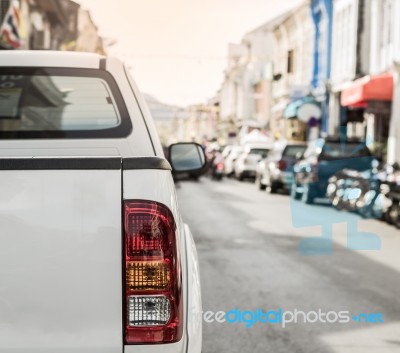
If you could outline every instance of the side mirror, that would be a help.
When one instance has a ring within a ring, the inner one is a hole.
[[[205,167],[206,161],[205,154],[203,149],[201,145],[194,143],[179,143],[169,146],[169,160],[174,172],[183,173],[192,172],[196,172],[200,171]]]

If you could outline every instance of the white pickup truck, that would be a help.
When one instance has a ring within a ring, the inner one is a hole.
[[[165,158],[145,102],[129,73],[120,61],[101,57],[96,54],[23,51],[1,51],[0,56],[0,353],[200,353],[202,332],[200,283],[196,251],[190,230],[181,220],[170,166],[177,172],[196,172],[204,166],[204,155],[200,146],[193,144],[177,144],[170,147],[169,163]]]

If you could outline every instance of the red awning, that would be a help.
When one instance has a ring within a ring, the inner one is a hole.
[[[341,105],[346,107],[350,106],[355,107],[365,106],[368,101],[392,101],[393,95],[393,86],[394,86],[392,74],[382,74],[384,75],[372,76],[367,76],[355,81],[352,86],[342,92],[341,97]]]

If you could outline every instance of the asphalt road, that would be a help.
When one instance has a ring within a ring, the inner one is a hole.
[[[381,233],[382,251],[352,251],[346,248],[346,228],[339,224],[334,230],[335,243],[332,255],[309,256],[299,253],[299,242],[302,238],[320,234],[322,230],[317,227],[319,219],[337,219],[338,212],[325,205],[313,206],[299,206],[303,217],[310,221],[304,225],[315,223],[316,227],[294,227],[292,222],[290,200],[287,195],[272,195],[258,190],[253,183],[228,180],[218,182],[203,177],[199,182],[183,181],[177,184],[180,207],[185,222],[189,224],[197,245],[201,270],[203,305],[203,311],[258,310],[287,310],[316,311],[348,311],[352,315],[381,313],[384,323],[359,323],[352,321],[348,323],[292,323],[283,328],[281,324],[258,323],[247,329],[244,323],[203,323],[203,353],[233,352],[248,353],[266,352],[281,353],[329,353],[386,353],[400,352],[400,260],[396,249],[400,250],[400,231],[375,220],[360,222],[360,227]]]

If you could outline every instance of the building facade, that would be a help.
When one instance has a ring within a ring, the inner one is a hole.
[[[101,37],[97,34],[97,29],[90,17],[88,11],[82,10],[79,4],[70,0],[0,0],[0,49],[58,50],[82,51],[95,52],[105,54]]]
[[[371,7],[370,0],[333,0],[333,22],[332,45],[330,91],[328,133],[331,135],[338,135],[340,129],[346,128],[348,137],[363,137],[365,128],[364,113],[363,107],[358,107],[354,106],[349,109],[341,105],[341,97],[342,91],[351,86],[353,81],[358,78],[363,77],[369,73],[370,61],[370,34]]]
[[[387,146],[383,146],[384,150],[387,154],[387,163],[392,164],[400,161],[400,60],[400,0],[371,0],[371,56],[370,70],[372,75],[386,75],[388,78],[386,84],[381,89],[381,93],[386,93],[386,104],[382,104],[389,112],[389,123],[376,121],[378,127],[386,123],[388,131]]]
[[[312,66],[313,63],[312,58],[314,30],[310,16],[308,3],[304,2],[301,6],[284,15],[273,29],[275,50],[274,52],[273,101],[271,127],[272,132],[275,138],[296,139],[304,140],[307,139],[307,128],[306,123],[300,122],[297,118],[297,108],[293,110],[293,114],[288,114],[291,104],[303,99],[311,94]]]
[[[105,55],[105,52],[103,44],[103,39],[99,36],[97,27],[92,19],[89,11],[81,9],[79,9],[78,13],[77,30],[78,28],[77,34],[76,45],[74,49],[76,51],[88,52],[92,52],[97,53],[101,55]]]
[[[272,31],[276,20],[268,22],[257,28],[247,33],[239,44],[229,44],[228,65],[225,73],[225,77],[219,95],[220,99],[219,112],[219,130],[223,130],[227,141],[231,141],[238,138],[239,131],[245,131],[247,126],[259,128],[269,127],[271,119],[271,103],[272,81],[273,72],[272,68],[273,54],[273,36]]]
[[[333,0],[312,0],[310,4],[312,17],[314,25],[314,32],[313,67],[313,75],[312,82],[313,94],[318,102],[321,104],[322,112],[321,133],[327,133],[328,129],[329,105],[329,100],[330,96],[329,91],[329,81],[331,74],[331,61],[332,39],[333,11]]]
[[[398,81],[399,54],[400,38],[398,17],[400,13],[400,0],[359,0],[355,2],[358,8],[356,48],[356,59],[351,70],[355,73],[355,80],[346,86],[340,93],[340,101],[342,108],[342,124],[347,126],[347,136],[363,137],[374,154],[384,162],[394,163],[399,160],[400,154],[397,141],[400,136],[400,131],[398,124],[400,109],[400,89]]]
[[[243,80],[246,67],[246,49],[244,45],[231,43],[228,47],[228,62],[227,67],[224,73],[224,78],[220,92],[220,119],[219,130],[228,137],[229,136],[236,137],[238,130],[238,122],[243,119],[243,98],[244,84]]]

